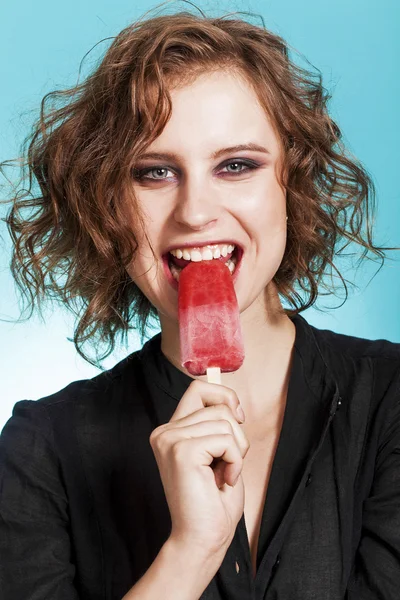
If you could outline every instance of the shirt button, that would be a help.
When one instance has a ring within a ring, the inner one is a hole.
[[[281,559],[280,555],[278,555],[274,565],[275,570],[279,565],[281,560]]]
[[[312,475],[310,472],[307,478],[306,483],[305,485],[307,486],[311,483],[312,479]]]

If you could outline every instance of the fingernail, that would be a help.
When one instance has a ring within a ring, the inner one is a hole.
[[[238,405],[237,409],[237,413],[242,422],[245,422],[245,415],[243,410],[241,406],[242,405]]]

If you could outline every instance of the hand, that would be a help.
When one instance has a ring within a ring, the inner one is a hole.
[[[155,455],[170,512],[172,523],[171,538],[188,547],[198,547],[212,551],[229,547],[244,509],[244,487],[241,474],[244,458],[249,448],[249,441],[238,423],[240,419],[236,412],[239,402],[236,392],[227,387],[195,379],[182,397],[170,421],[156,428],[150,436],[150,443]]]

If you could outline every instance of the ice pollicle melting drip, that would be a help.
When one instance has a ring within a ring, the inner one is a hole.
[[[238,304],[230,272],[224,264],[217,260],[192,262],[181,271],[179,283],[178,302],[181,357],[182,364],[192,376],[205,375],[209,367],[217,367],[223,372],[230,372],[235,371],[242,365],[244,358],[244,350],[241,329]]]

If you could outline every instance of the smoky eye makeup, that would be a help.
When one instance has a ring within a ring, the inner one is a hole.
[[[231,159],[225,161],[215,169],[216,173],[220,173],[222,171],[221,177],[233,177],[241,175],[260,168],[262,164],[253,160],[241,158]],[[170,179],[166,177],[150,177],[147,175],[157,171],[171,172],[181,174],[181,170],[170,165],[162,164],[144,166],[140,166],[140,162],[131,169],[133,179],[140,181],[162,181]],[[223,170],[234,165],[240,167],[239,170]]]

